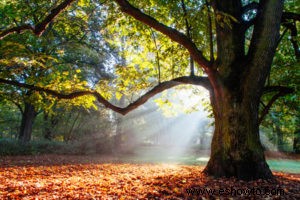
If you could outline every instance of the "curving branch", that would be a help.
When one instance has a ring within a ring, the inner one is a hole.
[[[11,34],[15,33],[19,33],[20,34],[28,30],[32,31],[35,35],[40,36],[45,30],[50,22],[52,22],[63,10],[76,0],[66,0],[64,1],[56,7],[50,11],[50,12],[42,21],[35,25],[26,24],[11,28],[0,32],[0,40]]]
[[[206,72],[210,72],[211,64],[204,56],[202,52],[196,46],[186,35],[175,29],[167,26],[161,23],[154,18],[144,13],[140,10],[132,5],[126,0],[115,0],[120,7],[121,11],[131,16],[137,20],[151,27],[167,36],[174,41],[182,45],[188,50],[192,57],[199,65],[203,67]]]
[[[188,76],[179,77],[168,81],[163,82],[158,85],[154,87],[136,100],[132,103],[123,108],[114,105],[107,100],[98,92],[93,90],[77,91],[70,93],[61,93],[57,91],[37,86],[10,80],[0,78],[0,83],[7,84],[40,92],[44,92],[55,97],[59,99],[73,99],[81,96],[90,95],[94,96],[98,102],[102,104],[106,107],[114,111],[124,115],[135,109],[148,101],[150,98],[163,91],[179,85],[185,84],[198,85],[204,87],[209,90],[211,90],[211,86],[207,77],[202,77],[194,76],[192,77]]]
[[[277,92],[270,100],[267,105],[264,105],[264,107],[260,115],[259,120],[259,124],[261,124],[261,123],[265,117],[268,113],[271,107],[279,97],[281,97],[294,92],[295,91],[291,88],[282,86],[269,86],[265,87],[263,92],[264,94],[273,92]]]

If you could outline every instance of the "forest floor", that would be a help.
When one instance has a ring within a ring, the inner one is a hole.
[[[35,156],[13,156],[0,157],[0,199],[112,199],[224,199],[300,199],[300,174],[293,173],[273,172],[277,181],[268,181],[260,180],[247,182],[243,181],[239,181],[231,178],[223,178],[215,179],[202,174],[203,165],[194,165],[163,163],[149,163],[127,162],[119,158],[111,156],[82,156],[48,155],[39,155]]]

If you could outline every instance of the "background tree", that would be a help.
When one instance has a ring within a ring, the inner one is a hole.
[[[82,90],[89,82],[93,85],[98,82],[100,78],[110,78],[104,68],[104,58],[112,55],[106,54],[103,48],[99,45],[96,27],[99,28],[97,23],[93,18],[98,17],[97,7],[84,6],[82,7],[72,7],[71,10],[60,17],[60,22],[55,25],[51,24],[41,37],[37,37],[30,34],[16,35],[11,35],[1,41],[1,76],[29,84],[47,85],[48,88],[59,90],[78,90],[81,86]],[[51,123],[55,125],[55,121],[51,115],[51,107],[55,104],[57,104],[57,100],[42,93],[38,93],[25,89],[19,89],[13,86],[3,86],[4,97],[11,100],[19,109],[22,115],[19,137],[20,141],[27,142],[31,139],[32,128],[34,120],[38,113],[43,111],[45,120],[52,118]],[[37,21],[47,8],[47,2],[40,2],[40,3],[28,1],[26,5],[18,1],[14,1],[3,5],[6,11],[3,18],[7,20],[23,21],[31,15],[34,22]],[[81,102],[77,100],[70,103],[74,106],[84,105],[88,109],[93,103],[93,98],[82,98]],[[46,128],[45,138],[51,138],[51,132],[48,125]],[[25,19],[19,19],[18,13],[26,16]],[[19,11],[13,14],[8,11],[14,9]],[[85,54],[80,53],[84,50]]]

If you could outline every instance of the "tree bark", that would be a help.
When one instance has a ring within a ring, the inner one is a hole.
[[[22,117],[20,130],[19,135],[19,141],[21,141],[21,143],[28,143],[31,139],[33,123],[37,113],[36,112],[34,106],[30,103],[25,103],[25,108],[23,114],[22,112]]]
[[[203,173],[217,177],[235,177],[243,180],[268,179],[272,179],[272,174],[266,162],[259,136],[258,113],[259,100],[247,97],[239,97],[242,101],[235,101],[237,98],[233,92],[224,89],[222,92],[223,94],[223,101],[215,101],[213,95],[211,98],[215,120],[215,128],[211,148],[211,157]]]

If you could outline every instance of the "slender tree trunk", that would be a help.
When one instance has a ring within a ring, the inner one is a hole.
[[[64,141],[67,142],[73,139],[73,135],[75,127],[76,124],[78,120],[81,113],[80,112],[79,110],[74,120],[73,121],[69,130],[64,136]]]
[[[293,151],[298,154],[300,153],[300,130],[296,130],[294,134],[293,147]]]
[[[37,113],[36,112],[34,106],[30,103],[25,103],[25,107],[24,111],[22,115],[21,125],[19,135],[19,140],[23,143],[27,143],[31,140],[32,130],[33,124]]]
[[[48,113],[44,112],[44,118],[43,116],[44,122],[44,138],[48,140],[51,140],[52,138],[52,133],[49,121],[49,117]]]
[[[280,128],[277,124],[275,124],[276,128],[275,129],[277,136],[277,147],[278,151],[282,151],[284,150],[283,145],[283,134]]]
[[[45,112],[44,113],[44,138],[48,140],[52,140],[54,136],[53,130],[58,123],[58,119],[55,116],[51,115],[49,117],[49,114]]]

